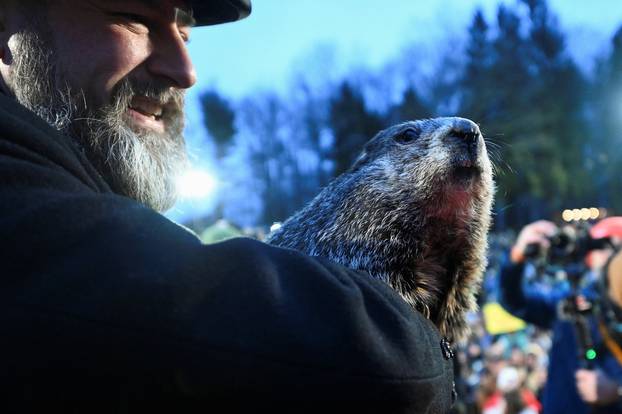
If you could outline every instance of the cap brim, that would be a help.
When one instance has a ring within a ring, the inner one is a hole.
[[[236,21],[247,17],[251,12],[251,5],[250,0],[195,0],[189,2],[193,10],[193,15],[196,21],[196,26],[201,26],[212,25]]]

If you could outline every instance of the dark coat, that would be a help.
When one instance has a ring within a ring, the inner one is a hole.
[[[201,412],[225,402],[225,413],[243,407],[256,409],[266,403],[273,412],[294,412],[347,406],[349,411],[444,413],[451,405],[452,363],[444,357],[439,333],[427,319],[412,310],[387,286],[360,273],[289,250],[272,247],[250,239],[237,239],[210,246],[203,245],[193,234],[133,200],[112,193],[107,185],[72,141],[55,132],[34,114],[5,97],[0,97],[0,325],[1,329],[0,410],[19,403],[19,412],[50,412],[63,407],[63,412]]]

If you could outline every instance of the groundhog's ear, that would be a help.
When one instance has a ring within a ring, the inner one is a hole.
[[[351,168],[351,171],[355,171],[359,168],[364,164],[366,163],[369,157],[367,150],[363,150],[356,159],[353,164]]]

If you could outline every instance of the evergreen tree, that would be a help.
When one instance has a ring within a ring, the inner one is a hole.
[[[583,168],[586,129],[582,103],[585,84],[576,65],[570,58],[565,48],[564,37],[548,7],[545,0],[522,0],[528,11],[528,19],[523,19],[517,10],[500,5],[497,12],[497,35],[490,40],[488,26],[481,12],[477,11],[470,26],[466,52],[467,61],[462,81],[462,113],[480,123],[486,135],[501,142],[500,163],[497,176],[498,188],[497,205],[506,223],[516,227],[538,218],[549,217],[560,208],[572,202],[582,203],[588,177]]]
[[[585,168],[584,157],[588,134],[586,124],[584,107],[586,84],[576,64],[570,57],[566,49],[564,35],[558,25],[557,20],[550,12],[545,0],[523,0],[529,9],[530,25],[528,44],[530,53],[529,58],[534,78],[529,89],[530,100],[535,103],[530,119],[534,128],[542,139],[553,145],[544,146],[543,160],[548,167],[538,168],[540,197],[547,197],[550,208],[557,210],[570,203],[580,205],[592,198],[588,193],[590,180]],[[551,188],[556,189],[552,196]]]
[[[381,116],[368,110],[364,98],[351,87],[347,82],[343,82],[336,95],[330,102],[330,123],[334,137],[333,158],[335,167],[334,172],[335,177],[349,168],[362,150],[365,143],[383,128],[383,121]]]
[[[555,17],[550,12],[546,0],[522,0],[529,10],[530,24],[529,37],[531,42],[534,47],[530,49],[531,53],[531,59],[539,70],[545,69],[562,63],[566,60],[564,35],[559,28]]]
[[[468,77],[464,83],[464,87],[471,92],[470,100],[466,101],[466,113],[479,123],[486,137],[500,144],[500,149],[496,179],[498,187],[496,206],[499,212],[499,221],[512,226],[527,220],[526,209],[521,201],[521,196],[530,188],[528,175],[533,168],[531,143],[524,140],[531,137],[524,115],[530,108],[528,94],[526,89],[530,82],[525,41],[521,34],[521,21],[517,13],[501,4],[497,10],[497,28],[495,37],[487,40],[486,34],[488,29],[484,31],[483,18],[476,15],[471,28],[469,61],[466,66],[475,78],[472,86]]]
[[[481,10],[477,10],[468,29],[468,36],[466,48],[466,62],[462,77],[458,84],[461,94],[460,114],[477,122],[483,122],[488,120],[492,101],[496,92],[495,83],[492,78],[491,67],[493,56],[493,51],[491,43],[488,37],[488,25]]]
[[[262,212],[260,220],[261,225],[269,225],[276,221],[280,221],[289,216],[293,211],[292,202],[291,173],[295,161],[286,144],[290,137],[287,127],[289,118],[285,104],[280,98],[273,94],[257,95],[242,102],[241,107],[242,124],[245,129],[245,142],[247,157],[247,162],[252,171],[252,175],[256,182],[255,191],[259,192],[262,203]]]
[[[622,211],[622,183],[619,178],[622,174],[622,153],[620,149],[622,145],[622,25],[611,39],[611,51],[608,57],[597,66],[592,104],[594,108],[594,118],[590,128],[594,133],[594,148],[590,155],[599,202],[612,208],[617,215]]]
[[[497,13],[498,34],[491,44],[492,49],[489,76],[489,82],[493,83],[496,92],[489,103],[490,109],[488,116],[495,118],[505,126],[520,130],[512,121],[514,116],[529,107],[527,95],[525,90],[530,80],[527,60],[525,51],[526,47],[525,42],[520,32],[521,22],[517,13],[503,5],[499,5]]]
[[[422,100],[413,87],[409,87],[403,93],[401,102],[393,108],[391,112],[393,111],[395,120],[392,122],[402,122],[433,117],[433,113],[426,103]]]
[[[223,97],[215,90],[203,92],[200,96],[200,101],[203,115],[204,125],[209,134],[212,139],[216,149],[216,162],[222,164],[224,158],[227,150],[231,144],[236,133],[235,125],[235,113],[227,99]],[[217,219],[224,218],[224,203],[223,194],[220,194],[213,216]]]
[[[235,113],[231,106],[231,104],[216,91],[207,91],[200,95],[200,100],[203,114],[204,124],[206,128],[213,140],[216,147],[216,159],[221,160],[224,156],[227,149],[236,133],[235,124]]]
[[[316,167],[313,171],[299,172],[296,186],[299,190],[296,196],[297,200],[296,205],[301,206],[317,194],[321,188],[325,186],[330,181],[332,169],[330,168],[331,160],[331,143],[326,141],[326,134],[329,129],[328,120],[329,98],[324,93],[318,92],[318,88],[311,85],[306,81],[299,81],[296,86],[296,98],[294,105],[296,135],[295,145],[300,149],[308,152],[310,157],[317,159]]]

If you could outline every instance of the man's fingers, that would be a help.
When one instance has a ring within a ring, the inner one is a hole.
[[[545,220],[541,220],[525,226],[518,237],[519,243],[524,245],[535,242],[542,243],[548,243],[547,238],[553,236],[557,230],[557,226],[553,223]]]
[[[596,372],[592,370],[582,369],[578,369],[575,373],[575,377],[577,381],[588,381],[596,378]]]
[[[531,231],[539,233],[549,237],[555,234],[558,228],[553,222],[545,220],[539,220],[525,227],[530,229]]]
[[[594,403],[597,399],[597,387],[596,377],[597,373],[595,371],[580,369],[575,372],[576,386],[578,393],[583,401],[590,403]]]
[[[575,373],[575,377],[577,380],[585,378],[586,375],[589,375],[589,371],[584,369],[578,369]]]

